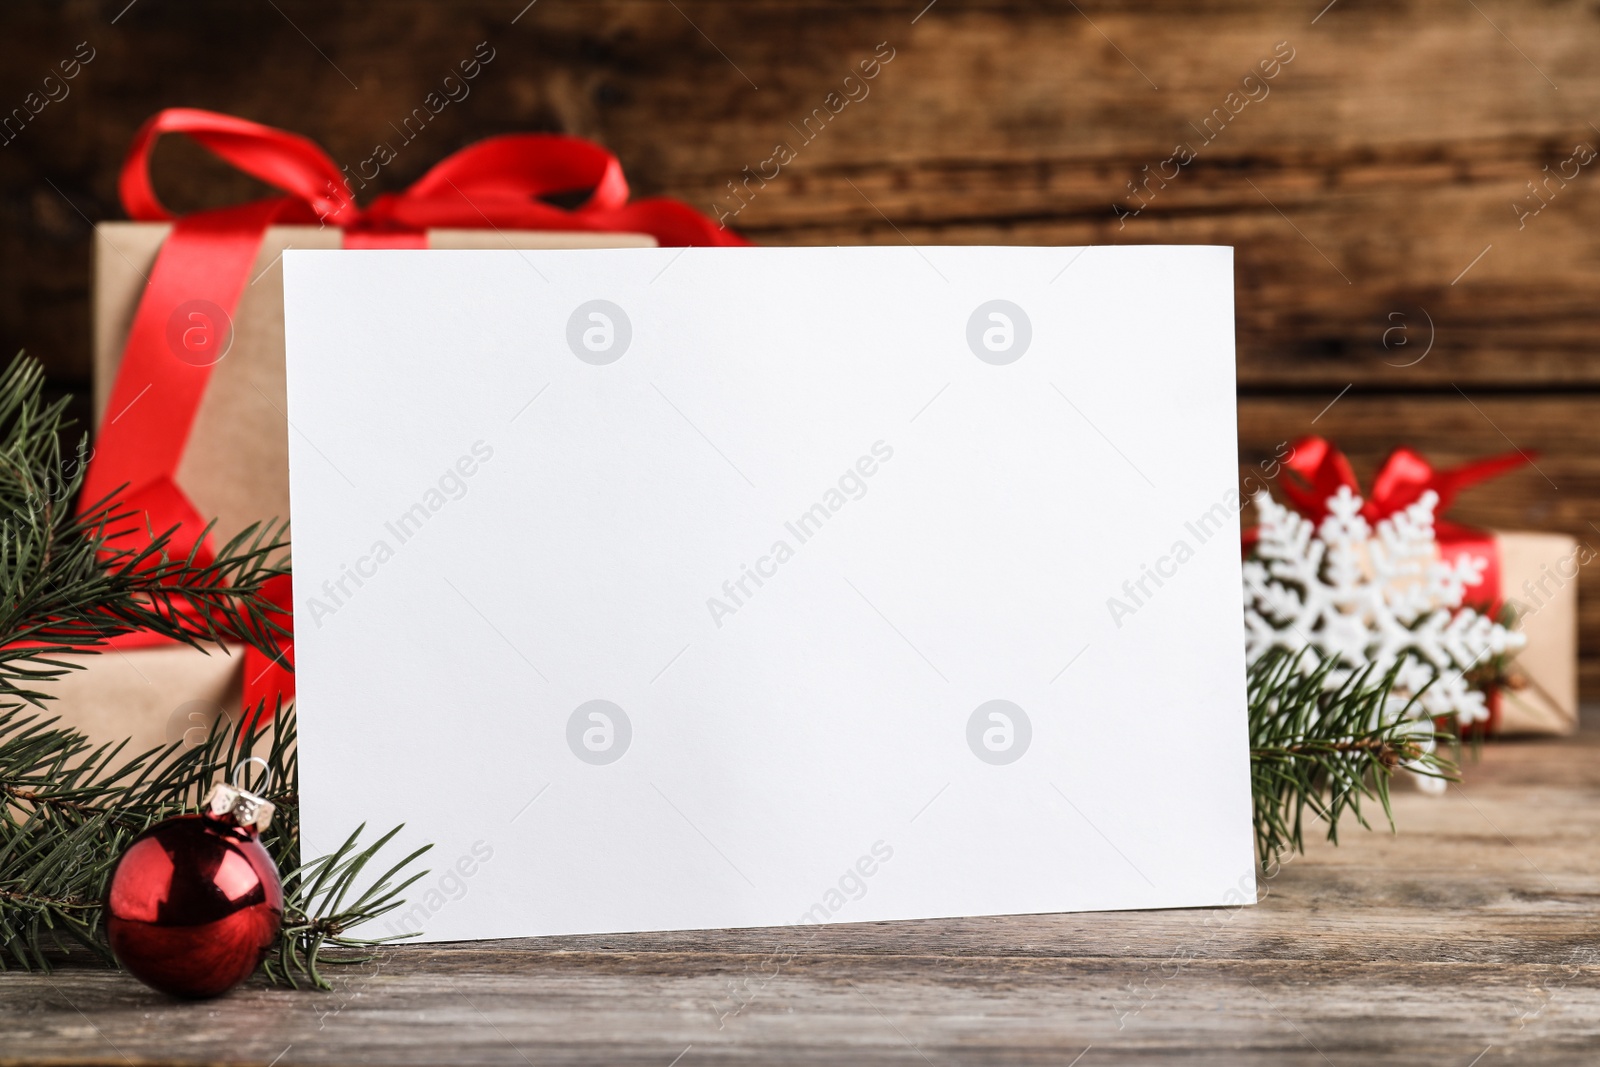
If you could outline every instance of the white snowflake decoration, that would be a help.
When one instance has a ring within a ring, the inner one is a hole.
[[[1433,524],[1437,495],[1429,491],[1407,509],[1377,523],[1375,533],[1361,513],[1362,499],[1343,486],[1328,501],[1328,515],[1316,530],[1310,521],[1278,503],[1264,490],[1253,498],[1260,517],[1258,559],[1243,564],[1248,663],[1253,663],[1275,647],[1294,654],[1308,648],[1318,654],[1301,657],[1299,671],[1310,675],[1324,658],[1336,661],[1327,683],[1334,689],[1371,664],[1380,677],[1398,663],[1402,664],[1390,699],[1391,713],[1419,694],[1417,719],[1453,714],[1462,727],[1489,718],[1484,694],[1469,685],[1465,674],[1491,657],[1520,649],[1526,638],[1461,605],[1467,587],[1480,585],[1486,560],[1464,555],[1455,565],[1438,559]]]

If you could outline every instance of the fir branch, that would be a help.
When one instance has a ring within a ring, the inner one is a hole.
[[[115,498],[76,508],[89,455],[86,437],[66,464],[60,453],[67,399],[45,403],[41,368],[20,355],[0,376],[0,968],[49,969],[51,961],[84,949],[109,964],[102,912],[105,883],[115,862],[135,836],[163,818],[199,810],[210,787],[248,756],[260,756],[271,772],[265,794],[276,806],[275,818],[261,839],[284,875],[285,913],[280,941],[265,972],[278,983],[329,988],[318,966],[339,959],[328,951],[365,948],[383,941],[352,937],[347,930],[402,905],[401,893],[425,871],[406,876],[422,849],[407,856],[369,884],[363,874],[397,831],[363,845],[360,829],[332,854],[301,863],[294,709],[279,708],[268,726],[255,726],[262,708],[233,725],[218,723],[202,743],[129,754],[125,743],[99,745],[33,710],[49,699],[48,684],[82,665],[73,656],[95,652],[114,636],[143,629],[201,649],[239,641],[272,655],[287,629],[265,591],[269,582],[289,575],[287,527],[272,523],[249,527],[205,560],[196,548],[176,550],[176,530],[154,531]]]
[[[49,695],[41,688],[79,665],[61,656],[98,650],[109,638],[143,629],[200,648],[236,641],[275,655],[277,638],[288,635],[277,608],[263,595],[267,583],[289,574],[287,527],[277,523],[255,524],[231,539],[208,561],[200,558],[198,545],[180,554],[175,547],[177,529],[145,530],[143,517],[113,497],[76,508],[90,454],[87,435],[80,438],[73,458],[63,461],[61,439],[73,423],[64,416],[69,397],[45,403],[43,372],[36,362],[19,355],[0,376],[0,700],[41,704]]]
[[[1251,666],[1248,676],[1252,785],[1258,857],[1264,869],[1270,869],[1288,851],[1303,851],[1307,817],[1326,823],[1328,840],[1337,843],[1340,819],[1349,814],[1364,828],[1371,828],[1362,809],[1362,801],[1377,801],[1393,830],[1389,785],[1393,772],[1402,765],[1419,774],[1456,780],[1455,766],[1436,752],[1437,743],[1454,740],[1410,714],[1419,693],[1397,709],[1391,696],[1400,662],[1380,678],[1370,666],[1331,691],[1326,685],[1336,663],[1325,659],[1309,674],[1299,673],[1299,657],[1274,649]]]
[[[365,872],[401,828],[363,844],[364,825],[331,854],[301,863],[294,707],[280,708],[269,724],[257,728],[252,714],[236,724],[217,723],[203,743],[190,748],[182,743],[124,758],[122,745],[92,748],[84,737],[16,706],[0,710],[0,968],[50,969],[52,962],[83,948],[109,963],[102,918],[103,888],[113,866],[134,836],[165,817],[198,811],[211,785],[252,754],[266,761],[269,781],[263,794],[276,805],[274,818],[261,840],[283,873],[285,912],[278,944],[263,968],[276,984],[330,988],[321,966],[369,958],[350,954],[395,939],[354,937],[347,931],[403,905],[402,893],[427,871],[413,870],[426,845],[394,863],[374,880]]]
[[[285,879],[286,915],[278,953],[267,960],[264,968],[276,983],[297,986],[304,979],[321,988],[330,988],[318,967],[319,962],[345,964],[370,960],[370,952],[321,958],[327,948],[370,949],[388,941],[416,935],[403,934],[377,938],[354,938],[345,932],[353,925],[363,923],[404,905],[403,891],[428,872],[419,870],[395,882],[431,845],[413,851],[366,886],[355,900],[345,905],[344,900],[359,883],[362,870],[400,830],[398,826],[365,848],[359,845],[364,823],[335,852],[304,865]]]

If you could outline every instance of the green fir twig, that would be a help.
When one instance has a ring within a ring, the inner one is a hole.
[[[1376,801],[1393,830],[1389,785],[1394,771],[1401,766],[1425,776],[1458,781],[1455,765],[1437,751],[1454,738],[1437,732],[1429,721],[1412,717],[1415,695],[1401,708],[1392,707],[1391,695],[1401,663],[1381,677],[1371,667],[1353,674],[1335,689],[1327,686],[1335,662],[1324,659],[1310,675],[1297,672],[1298,657],[1276,649],[1251,666],[1248,676],[1252,785],[1258,857],[1264,869],[1271,869],[1285,853],[1303,851],[1305,826],[1310,818],[1326,823],[1328,840],[1337,843],[1340,820],[1347,815],[1369,829],[1362,802]]]
[[[329,950],[364,950],[394,938],[355,938],[348,930],[401,906],[403,891],[426,871],[406,873],[427,847],[411,852],[373,880],[365,870],[401,828],[365,844],[361,826],[332,854],[301,863],[295,708],[280,708],[269,724],[252,727],[253,714],[232,725],[221,719],[203,742],[190,748],[182,742],[128,758],[122,745],[93,746],[81,735],[20,705],[0,710],[0,969],[48,970],[53,961],[83,949],[110,963],[100,912],[105,883],[117,858],[140,831],[167,817],[198,811],[211,785],[252,754],[267,763],[264,794],[277,808],[261,840],[283,873],[286,909],[278,946],[264,966],[268,977],[278,984],[330,988],[318,967],[329,962],[350,962],[367,956],[328,955]]]
[[[253,525],[221,547],[211,561],[173,548],[177,530],[153,531],[115,496],[83,509],[77,506],[90,453],[86,436],[64,463],[61,444],[68,398],[45,403],[43,373],[35,362],[20,356],[0,376],[0,968],[48,969],[53,961],[85,952],[109,964],[102,912],[104,888],[112,866],[134,836],[164,817],[198,811],[211,786],[249,755],[266,761],[276,815],[261,839],[284,875],[286,905],[281,941],[264,969],[275,983],[329,988],[318,965],[352,958],[331,950],[362,950],[391,938],[369,939],[351,936],[350,928],[402,905],[402,892],[424,872],[406,874],[423,850],[415,851],[372,880],[365,873],[398,830],[364,844],[362,827],[330,855],[301,862],[294,708],[278,708],[268,725],[258,726],[259,713],[219,722],[198,746],[179,741],[163,749],[130,754],[126,743],[98,745],[38,711],[50,699],[49,686],[117,636],[142,629],[204,650],[239,642],[273,656],[287,629],[265,591],[269,582],[289,575],[287,527],[274,523]]]
[[[223,545],[210,562],[202,562],[195,551],[171,555],[177,529],[145,530],[143,516],[119,503],[115,495],[81,509],[76,506],[90,455],[87,435],[80,438],[72,458],[63,460],[61,438],[73,423],[64,416],[69,397],[47,403],[43,398],[44,374],[35,361],[19,355],[0,376],[0,702],[20,700],[39,705],[48,697],[41,688],[82,664],[58,658],[72,652],[93,652],[112,637],[142,629],[201,649],[236,641],[275,655],[276,638],[288,635],[275,606],[262,595],[266,584],[289,573],[287,526],[273,522],[252,525]]]

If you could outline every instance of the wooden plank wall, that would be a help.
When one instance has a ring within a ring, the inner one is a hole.
[[[371,190],[400,189],[444,154],[491,133],[560,130],[605,142],[622,158],[637,194],[677,196],[708,212],[739,207],[734,223],[759,243],[1231,243],[1237,249],[1241,434],[1246,465],[1307,431],[1333,435],[1367,476],[1390,446],[1408,441],[1445,464],[1514,447],[1541,452],[1538,464],[1464,496],[1455,515],[1469,522],[1566,531],[1600,545],[1600,362],[1593,358],[1600,295],[1600,81],[1598,9],[1575,0],[1367,0],[1151,2],[819,2],[815,0],[560,0],[199,2],[178,0],[11,2],[0,16],[0,112],[18,105],[86,41],[94,56],[67,88],[0,148],[0,343],[40,355],[61,388],[87,389],[87,219],[117,218],[116,167],[137,124],[163,105],[204,106],[303,131],[354,170],[383,142],[395,149]],[[257,190],[182,144],[163,144],[155,167],[162,196],[181,209],[237,200]],[[406,142],[397,125],[482,41],[494,54],[460,98]],[[1600,695],[1600,598],[1583,596],[1584,693]],[[729,191],[782,143],[795,155],[770,182],[752,182],[742,203]],[[856,96],[808,140],[798,130],[832,92]],[[876,78],[845,82],[876,54]]]

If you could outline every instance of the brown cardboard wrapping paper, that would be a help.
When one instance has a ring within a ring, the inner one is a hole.
[[[57,716],[98,743],[128,740],[127,757],[181,740],[198,743],[218,717],[239,718],[242,698],[242,648],[214,649],[208,654],[181,645],[52,658],[81,665],[85,669],[72,671],[59,680],[39,687],[56,695],[39,713],[43,719]]]
[[[1529,532],[1495,532],[1494,537],[1499,550],[1502,594],[1518,616],[1517,627],[1528,641],[1511,666],[1512,684],[1501,692],[1498,732],[1502,734],[1571,734],[1577,730],[1577,577],[1579,566],[1593,555],[1567,535]]]
[[[304,226],[269,228],[234,315],[232,346],[214,367],[177,478],[201,515],[218,520],[213,535],[220,543],[254,522],[289,516],[288,456],[281,254],[287,249],[340,248],[343,236],[337,229]],[[85,666],[51,687],[57,698],[45,710],[97,740],[135,739],[134,749],[172,742],[220,713],[236,715],[242,692],[242,656],[170,646],[72,658]],[[97,426],[121,414],[105,410],[135,311],[170,224],[115,222],[96,226],[93,269],[94,400]],[[645,235],[485,230],[430,230],[429,247],[543,249],[655,246],[655,240]]]

